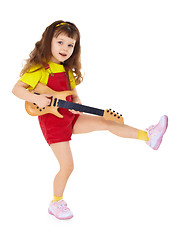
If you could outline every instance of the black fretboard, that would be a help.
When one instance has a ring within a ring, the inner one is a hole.
[[[103,110],[96,108],[91,107],[79,104],[70,102],[64,100],[60,100],[59,98],[57,106],[58,107],[69,109],[72,109],[76,111],[83,112],[96,115],[101,116],[105,115],[104,114],[104,110]]]

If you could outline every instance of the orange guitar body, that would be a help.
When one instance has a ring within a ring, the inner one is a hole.
[[[47,106],[43,109],[41,109],[34,104],[26,101],[25,104],[25,108],[28,114],[32,116],[38,116],[43,115],[49,113],[53,114],[58,117],[60,118],[64,118],[63,117],[58,111],[57,103],[56,105],[54,104],[55,98],[59,99],[66,100],[66,97],[70,95],[74,95],[74,92],[72,91],[65,91],[57,92],[53,90],[45,85],[41,83],[38,83],[36,87],[32,92],[38,93],[41,94],[50,94],[53,96],[50,106]]]
[[[34,90],[30,92],[32,92],[36,94],[45,94],[52,95],[51,101],[50,105],[45,107],[46,108],[39,108],[35,103],[25,102],[25,108],[28,114],[32,116],[40,116],[49,113],[53,114],[59,118],[63,118],[63,117],[59,112],[58,110],[59,106],[59,101],[67,103],[71,104],[69,103],[71,102],[66,102],[66,97],[70,95],[74,95],[74,91],[65,91],[57,92],[53,90],[47,86],[41,83],[38,83]],[[104,119],[109,120],[115,121],[119,123],[124,124],[124,120],[122,116],[115,112],[107,109],[105,111],[100,109],[97,109],[82,105],[78,106],[84,107],[81,109],[84,109],[83,112],[91,113],[92,114],[99,115],[104,117]],[[61,106],[68,109],[72,109],[79,110],[74,108],[74,105],[79,105],[77,104],[71,103],[72,105],[71,107],[67,107]],[[90,109],[94,109],[95,113],[91,112],[85,111],[86,108]]]

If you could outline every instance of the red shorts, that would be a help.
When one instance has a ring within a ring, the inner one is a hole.
[[[55,143],[59,142],[70,141],[71,140],[72,132],[73,127],[79,116],[78,114],[73,114],[66,109],[59,109],[59,112],[65,116],[63,118],[59,118],[52,114],[47,114],[38,117],[41,129],[44,136],[46,140],[49,145]],[[66,110],[66,116],[64,115],[62,110]]]
[[[38,117],[41,129],[44,136],[46,140],[49,145],[55,143],[67,141],[71,141],[72,131],[73,127],[79,116],[78,114],[74,114],[72,113],[67,109],[60,108],[58,109],[59,113],[63,115],[63,118],[59,118],[52,114],[46,114]],[[49,75],[47,86],[56,91],[64,91],[69,90],[67,79],[65,72],[60,72],[62,73],[54,73],[53,76]],[[66,98],[67,101],[71,101],[71,95]]]

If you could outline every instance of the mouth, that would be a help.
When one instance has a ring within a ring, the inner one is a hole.
[[[61,56],[66,57],[68,55],[64,53],[59,53]]]

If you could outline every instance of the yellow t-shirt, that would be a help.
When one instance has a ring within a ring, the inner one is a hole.
[[[21,81],[29,85],[30,87],[27,89],[34,89],[36,85],[40,82],[46,85],[47,85],[48,80],[50,72],[54,73],[65,72],[65,69],[63,65],[54,63],[55,62],[49,62],[50,69],[49,70],[45,70],[45,68],[41,65],[37,65],[33,67],[20,78],[19,81]],[[70,84],[71,88],[72,89],[76,87],[75,79],[71,70],[69,69],[68,73],[69,75]]]

